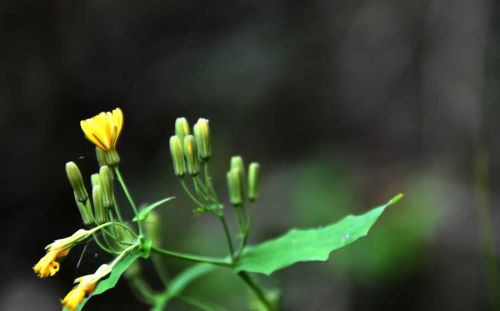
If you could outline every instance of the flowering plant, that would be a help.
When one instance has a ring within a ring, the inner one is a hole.
[[[349,215],[338,222],[324,227],[304,230],[294,229],[275,239],[253,246],[247,245],[252,222],[252,212],[259,197],[260,165],[256,162],[251,162],[247,169],[241,156],[232,156],[226,177],[229,200],[234,209],[239,231],[236,239],[227,223],[222,204],[215,190],[209,166],[212,153],[209,121],[201,118],[193,127],[193,134],[186,118],[177,118],[174,133],[169,142],[174,172],[187,195],[195,205],[194,211],[198,214],[212,215],[219,220],[223,229],[228,250],[227,257],[217,258],[185,253],[161,248],[160,243],[159,226],[161,222],[155,209],[173,198],[169,197],[149,205],[139,210],[126,185],[119,169],[120,157],[116,148],[123,125],[123,112],[118,108],[110,112],[103,112],[94,117],[81,121],[81,127],[87,139],[95,145],[99,169],[91,178],[92,191],[90,196],[78,166],[73,162],[66,163],[66,173],[74,192],[75,201],[86,229],[80,229],[69,237],[57,240],[47,246],[47,252],[32,269],[41,278],[54,276],[59,270],[61,259],[67,256],[72,248],[90,238],[104,251],[114,256],[112,262],[102,264],[95,273],[80,277],[75,280],[76,285],[61,301],[63,308],[73,311],[82,309],[89,299],[114,287],[124,273],[136,295],[155,310],[163,310],[171,300],[179,298],[182,291],[189,283],[217,268],[231,269],[249,287],[258,303],[252,306],[257,310],[277,311],[281,308],[279,295],[264,289],[250,273],[269,274],[302,261],[326,261],[331,252],[346,246],[365,236],[386,207],[398,201],[403,195],[398,195],[385,204],[359,216]],[[159,292],[153,291],[141,274],[138,258],[151,258],[165,289]],[[157,256],[165,256],[194,263],[195,264],[170,281],[164,275],[165,269]],[[134,214],[133,219],[126,221],[123,217],[115,196],[115,183],[120,186]]]

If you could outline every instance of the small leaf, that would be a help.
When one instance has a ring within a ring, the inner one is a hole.
[[[86,298],[82,302],[77,308],[78,311],[83,309],[84,306],[87,302],[92,297],[103,293],[110,289],[115,287],[119,280],[121,276],[128,268],[132,264],[141,256],[141,252],[139,250],[130,253],[125,256],[113,269],[108,278],[103,280],[98,283],[95,290]],[[63,311],[70,311],[66,308],[63,308]]]
[[[136,222],[138,221],[141,221],[146,219],[151,211],[156,208],[165,203],[173,199],[175,199],[175,197],[169,197],[164,199],[163,199],[152,204],[140,210],[137,215],[131,220]]]
[[[207,273],[212,271],[216,269],[216,267],[212,265],[208,264],[198,264],[194,266],[187,269],[174,278],[170,283],[167,291],[158,296],[152,309],[152,311],[161,311],[170,300],[180,294],[184,289],[188,285],[193,281]]]
[[[399,194],[387,203],[372,210],[362,215],[357,216],[349,215],[336,223],[322,228],[301,230],[297,229],[293,229],[284,235],[275,239],[265,242],[259,245],[246,248],[235,267],[236,271],[245,271],[261,273],[269,275],[275,271],[303,261],[324,261],[328,259],[331,252],[351,244],[360,238],[366,236],[368,232],[386,208],[400,200],[403,195]]]

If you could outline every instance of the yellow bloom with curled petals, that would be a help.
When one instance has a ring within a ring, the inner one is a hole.
[[[45,255],[38,262],[33,268],[35,272],[40,278],[44,278],[55,275],[59,270],[60,264],[57,260],[67,256],[72,247],[84,240],[93,232],[88,230],[80,229],[73,234],[69,237],[61,239],[56,240],[52,243],[46,246],[45,248],[47,251]]]
[[[91,118],[81,121],[80,124],[86,138],[102,150],[107,151],[115,150],[117,142],[121,132],[123,124],[123,112],[119,107],[110,112],[102,112]]]
[[[97,270],[94,274],[86,275],[75,279],[75,283],[79,283],[60,301],[62,305],[72,311],[76,310],[77,306],[82,302],[84,298],[91,294],[95,289],[97,284],[101,279],[109,274],[112,270],[111,266],[106,264],[102,264]]]

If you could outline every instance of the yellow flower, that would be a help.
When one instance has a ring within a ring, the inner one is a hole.
[[[91,294],[95,289],[97,284],[101,279],[109,274],[112,270],[111,266],[106,264],[102,264],[97,270],[94,274],[86,275],[79,278],[75,279],[75,283],[79,283],[60,301],[62,305],[72,311],[76,310],[77,306],[82,302],[84,298]]]
[[[58,259],[62,258],[67,256],[70,251],[72,247],[79,243],[88,237],[92,232],[92,231],[81,229],[69,237],[61,239],[56,240],[52,243],[46,246],[45,248],[47,251],[45,256],[43,256],[33,268],[35,272],[40,278],[44,278],[55,275],[59,270],[60,265]]]
[[[91,118],[81,121],[80,124],[86,138],[102,150],[107,151],[115,150],[117,141],[121,132],[123,124],[123,112],[119,107],[110,112],[103,112]]]

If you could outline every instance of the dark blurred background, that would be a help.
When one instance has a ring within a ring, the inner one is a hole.
[[[210,118],[214,139],[214,172],[219,193],[226,195],[224,178],[230,156],[241,153],[247,162],[260,161],[263,169],[262,189],[251,244],[276,236],[293,227],[311,227],[330,223],[349,213],[361,213],[402,191],[407,197],[399,204],[387,210],[368,237],[337,253],[327,262],[299,264],[259,280],[267,287],[282,289],[285,310],[494,310],[499,259],[495,239],[499,235],[500,147],[498,140],[500,113],[500,29],[498,5],[492,0],[434,0],[226,1],[4,0],[0,2],[0,137],[3,142],[1,180],[2,189],[0,310],[57,310],[74,277],[88,273],[110,258],[90,244],[82,255],[82,247],[71,252],[57,277],[46,280],[38,279],[31,270],[47,243],[70,234],[82,225],[63,167],[70,160],[78,162],[87,177],[97,169],[92,145],[84,139],[78,121],[118,106],[125,112],[125,126],[118,145],[122,160],[122,170],[136,200],[147,203],[172,194],[179,198],[161,210],[166,247],[216,256],[226,254],[220,225],[209,216],[195,217],[172,172],[168,143],[176,116],[186,116],[193,124],[198,117]],[[206,276],[188,287],[187,294],[223,305],[230,310],[246,310],[248,292],[235,276],[223,270]],[[133,298],[124,280],[115,289],[92,300],[87,310],[148,310]],[[174,259],[164,261],[172,275],[187,265]],[[167,310],[195,310],[175,301]],[[149,274],[155,287],[159,281]]]

